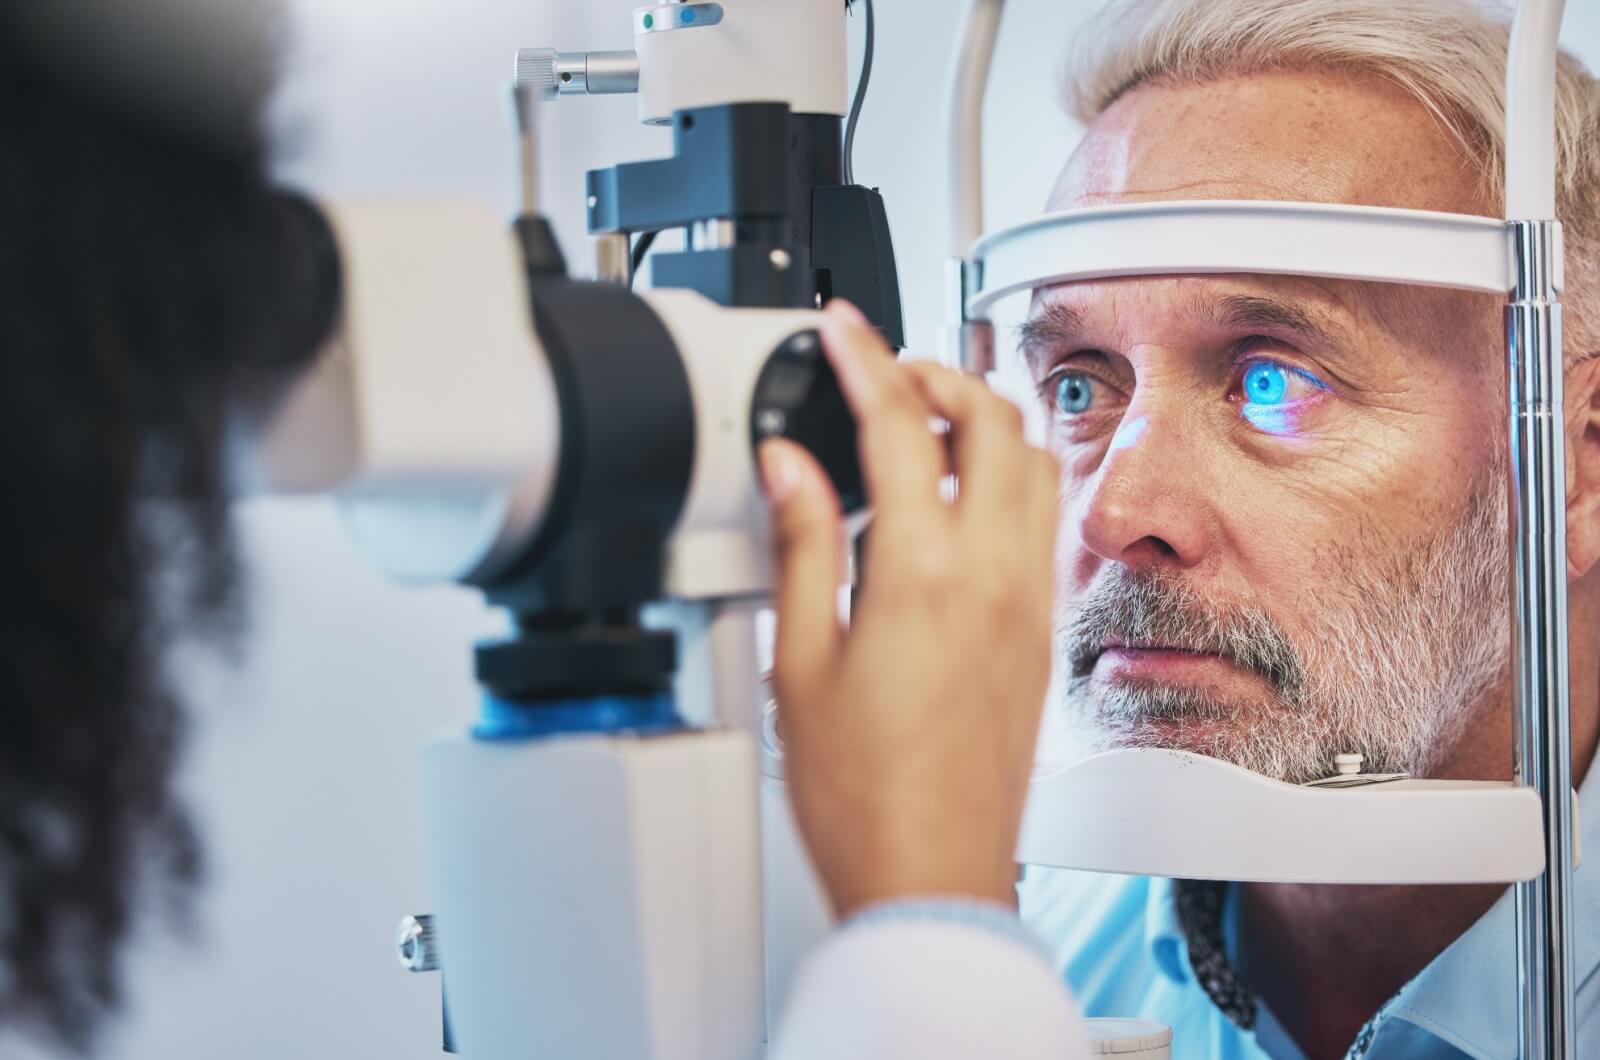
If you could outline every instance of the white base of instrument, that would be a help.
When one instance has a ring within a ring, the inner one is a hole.
[[[473,1060],[524,1060],[531,1056],[602,1060],[750,1060],[762,1036],[760,854],[756,814],[757,773],[751,740],[739,733],[696,732],[660,737],[571,736],[512,743],[486,743],[457,732],[436,739],[424,753],[427,851],[450,1017],[459,1050]]]

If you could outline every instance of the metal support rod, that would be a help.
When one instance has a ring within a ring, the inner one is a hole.
[[[720,599],[707,601],[706,646],[709,653],[712,696],[718,726],[747,734],[760,749],[766,720],[766,699],[758,639],[759,616],[766,601],[757,596],[740,599]],[[771,917],[771,891],[775,882],[765,878],[766,863],[773,855],[774,845],[789,837],[762,813],[762,940],[759,960],[752,972],[762,978],[762,1018],[766,1025],[766,1041],[772,1041],[778,1030],[773,1021],[782,1006],[782,999],[767,995],[781,980],[774,976],[773,959],[783,953],[781,931],[790,926]],[[762,806],[762,790],[759,786],[749,795],[759,813]]]
[[[631,285],[633,277],[631,258],[632,248],[629,236],[625,233],[601,233],[595,236],[596,280],[626,287]]]
[[[968,317],[967,307],[971,290],[978,286],[977,271],[981,266],[961,259],[951,259],[948,263],[948,288],[947,301],[949,308],[947,348],[953,366],[965,372],[982,377],[996,368],[994,327],[989,319]]]
[[[519,212],[526,215],[539,214],[539,197],[538,118],[539,96],[536,87],[528,81],[519,80],[513,87],[513,100],[518,133],[519,199]]]
[[[1512,508],[1515,542],[1517,780],[1534,788],[1544,807],[1545,871],[1539,878],[1517,885],[1515,897],[1521,1009],[1519,1027],[1523,1060],[1576,1060],[1573,1002],[1571,915],[1572,791],[1567,619],[1562,335],[1559,297],[1560,233],[1557,221],[1509,221],[1515,263],[1515,289],[1505,315],[1510,385],[1510,466],[1513,478]]]

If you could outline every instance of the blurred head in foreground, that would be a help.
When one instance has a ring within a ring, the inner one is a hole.
[[[276,62],[279,12],[272,2],[52,0],[47,4],[8,4],[0,15],[0,486],[7,518],[0,520],[0,994],[0,1024],[85,1050],[102,1014],[119,999],[117,948],[138,908],[155,902],[176,910],[201,866],[195,838],[172,786],[184,724],[164,666],[166,646],[183,630],[227,633],[236,623],[224,490],[223,425],[230,400],[260,391],[310,352],[321,295],[298,263],[318,236],[309,213],[265,184],[263,117]]]

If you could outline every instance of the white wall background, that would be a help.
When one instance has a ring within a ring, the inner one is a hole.
[[[468,646],[494,622],[471,595],[450,590],[404,591],[384,584],[342,540],[331,510],[322,503],[273,501],[244,506],[240,523],[254,583],[255,629],[248,658],[235,672],[197,665],[190,687],[199,716],[188,784],[208,842],[211,870],[198,941],[179,945],[152,931],[133,962],[131,1006],[106,1053],[119,1060],[282,1060],[299,1057],[420,1059],[438,1056],[438,979],[400,972],[391,955],[391,932],[402,913],[425,910],[415,751],[427,731],[469,719],[475,706]],[[513,155],[502,91],[516,46],[546,44],[572,50],[627,47],[630,0],[452,0],[295,0],[298,41],[279,110],[294,150],[281,166],[286,177],[324,195],[433,194],[470,197],[504,211],[512,204]],[[878,66],[858,141],[857,173],[887,197],[913,348],[937,344],[943,307],[941,110],[959,0],[880,0]],[[988,194],[991,228],[1034,213],[1077,134],[1055,103],[1054,73],[1060,52],[1092,5],[1082,0],[1012,0],[992,99]],[[667,134],[635,125],[631,99],[563,100],[549,120],[546,189],[570,258],[584,260],[580,181],[585,168],[667,153]],[[1571,0],[1566,40],[1600,66],[1600,3]]]

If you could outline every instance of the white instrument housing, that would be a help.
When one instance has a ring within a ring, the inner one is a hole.
[[[683,629],[683,654],[713,709],[697,719],[721,727],[650,739],[594,736],[493,744],[459,732],[435,739],[424,756],[429,868],[449,978],[452,1025],[470,1057],[522,1057],[531,1047],[561,1057],[746,1058],[782,1005],[782,988],[828,916],[777,780],[760,787],[752,753],[762,721],[753,603],[773,590],[770,529],[752,446],[751,413],[757,379],[774,350],[820,321],[815,310],[725,309],[691,291],[662,290],[644,296],[679,350],[694,406],[694,456],[683,509],[668,548],[666,597],[705,617],[704,629]],[[521,553],[547,515],[560,457],[560,413],[552,370],[539,343],[518,246],[502,219],[451,202],[325,203],[343,261],[343,315],[337,334],[261,425],[253,449],[255,486],[277,492],[331,491],[359,548],[387,575],[416,583],[480,579]],[[763,882],[776,947],[763,947]],[[764,967],[779,987],[767,994]]]
[[[757,378],[772,353],[791,335],[818,326],[821,314],[808,310],[726,309],[697,293],[683,290],[656,290],[643,297],[662,320],[684,359],[694,402],[697,433],[693,470],[685,508],[669,546],[667,595],[678,600],[717,599],[768,593],[774,588],[770,526],[751,437],[751,412]]]
[[[410,582],[455,582],[488,578],[529,540],[546,514],[558,467],[561,416],[552,372],[537,337],[515,237],[490,211],[456,202],[324,203],[340,245],[345,308],[337,334],[260,427],[247,477],[257,490],[335,493],[351,537],[386,575]],[[670,547],[668,595],[683,600],[760,594],[771,590],[770,531],[751,443],[750,408],[757,378],[767,359],[789,336],[817,325],[819,314],[806,310],[725,309],[691,291],[662,290],[646,295],[682,355],[694,402],[697,434],[690,490]]]
[[[343,282],[341,324],[314,364],[259,427],[246,483],[278,493],[331,492],[337,495],[353,538],[384,572],[407,581],[458,581],[500,563],[538,526],[549,500],[558,459],[561,415],[551,370],[534,332],[519,250],[509,226],[486,209],[447,200],[321,203],[339,244]]]
[[[635,44],[640,66],[638,96],[640,120],[652,124],[667,124],[676,110],[742,102],[787,103],[793,113],[843,115],[847,109],[846,30],[840,7],[834,0],[721,0],[722,18],[713,25],[673,26],[672,13],[683,9],[678,4],[654,4],[634,11]],[[651,14],[652,28],[644,28],[644,17]]]

